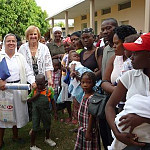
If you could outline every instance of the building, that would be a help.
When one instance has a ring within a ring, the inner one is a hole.
[[[52,22],[52,25],[54,25],[54,19],[65,19],[65,23],[66,27],[65,26],[66,32],[66,36],[68,33],[68,19],[74,19],[74,31],[82,30],[83,28],[87,27],[91,27],[95,30],[95,34],[99,34],[101,30],[101,22],[105,19],[111,17],[112,17],[118,20],[119,24],[120,25],[125,24],[129,24],[136,28],[138,30],[136,31],[149,32],[150,30],[150,0],[79,0],[77,3],[70,7],[48,18],[50,20],[51,18]]]

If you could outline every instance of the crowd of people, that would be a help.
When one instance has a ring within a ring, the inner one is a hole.
[[[70,124],[78,125],[78,129],[72,131],[77,133],[77,137],[74,150],[101,150],[101,140],[105,150],[150,150],[150,101],[150,33],[143,34],[137,32],[135,28],[130,25],[123,25],[119,26],[117,20],[113,18],[106,18],[101,25],[101,31],[99,35],[94,35],[94,30],[91,28],[86,28],[81,31],[75,31],[66,38],[62,39],[62,31],[61,27],[54,27],[53,30],[54,39],[47,42],[40,32],[39,28],[33,25],[28,27],[25,32],[26,43],[18,42],[15,34],[9,33],[4,37],[0,54],[0,63],[4,60],[7,66],[7,70],[11,75],[4,79],[0,75],[0,99],[6,92],[11,94],[13,98],[13,120],[7,121],[0,118],[0,150],[4,148],[4,134],[5,128],[13,128],[13,141],[18,141],[22,140],[18,135],[18,128],[23,128],[29,121],[32,121],[32,129],[30,130],[31,142],[30,150],[38,150],[42,149],[36,146],[36,135],[42,121],[45,132],[45,138],[44,142],[50,146],[55,146],[57,143],[51,139],[51,111],[53,108],[55,121],[56,120]],[[105,110],[106,115],[103,119],[93,116],[88,112],[88,108],[91,98],[95,92],[96,84],[101,92],[109,97]],[[19,84],[30,84],[32,90],[11,90],[6,88],[6,83]],[[63,114],[66,108],[69,116],[65,120],[59,117],[57,112],[61,110]]]

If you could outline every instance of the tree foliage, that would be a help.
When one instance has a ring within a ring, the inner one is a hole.
[[[63,21],[61,21],[57,23],[56,22],[54,26],[65,27],[65,25]]]
[[[35,0],[0,0],[0,35],[3,36],[8,33],[14,33],[20,36],[24,36],[26,30],[28,26],[33,25],[34,25],[40,28],[41,34],[43,34],[48,31],[49,25],[48,21],[45,21],[46,17],[47,19],[47,14],[44,10],[44,13],[41,9],[41,7],[37,6]]]

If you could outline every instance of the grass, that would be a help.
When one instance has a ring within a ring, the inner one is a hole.
[[[58,144],[54,147],[51,147],[45,143],[44,144],[44,139],[45,135],[43,130],[40,130],[37,135],[36,141],[36,145],[42,149],[43,150],[73,150],[74,148],[76,137],[76,133],[71,132],[70,130],[75,128],[75,126],[73,125],[67,124],[63,122],[63,123],[59,121],[55,121],[52,117],[51,133],[50,135],[52,140],[53,140]],[[26,126],[20,129],[19,130],[19,136],[24,139],[24,144],[22,144],[16,143],[12,141],[12,130],[10,129],[6,129],[5,132],[4,139],[5,145],[3,150],[29,150],[30,144],[30,139],[29,132],[32,127],[32,123],[30,121]],[[61,118],[65,118],[66,117],[66,113],[65,115],[61,116]]]
[[[75,143],[76,139],[76,133],[69,131],[77,127],[73,125],[64,123],[65,122],[55,121],[52,117],[51,133],[50,135],[52,140],[53,140],[58,144],[54,147],[51,147],[45,143],[44,142],[45,135],[43,130],[40,130],[37,135],[36,141],[36,145],[42,149],[43,150],[73,150],[74,148]],[[4,139],[5,145],[3,150],[29,150],[30,146],[30,139],[29,132],[32,127],[32,122],[29,122],[26,126],[20,129],[19,130],[19,136],[24,139],[24,144],[22,144],[16,143],[12,141],[12,130],[10,129],[6,129],[5,132]],[[60,112],[58,115],[60,119],[61,118],[65,119],[67,116],[67,114],[62,115]],[[101,150],[105,150],[103,148],[103,146]]]

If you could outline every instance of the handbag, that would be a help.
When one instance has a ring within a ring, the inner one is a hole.
[[[105,107],[107,102],[109,98],[109,96],[104,94],[98,93],[100,92],[95,92],[92,97],[91,97],[89,101],[88,112],[92,115],[101,119],[104,119],[105,117]]]
[[[14,122],[14,114],[13,99],[13,93],[12,93],[8,91],[0,91],[0,121],[7,122]]]

